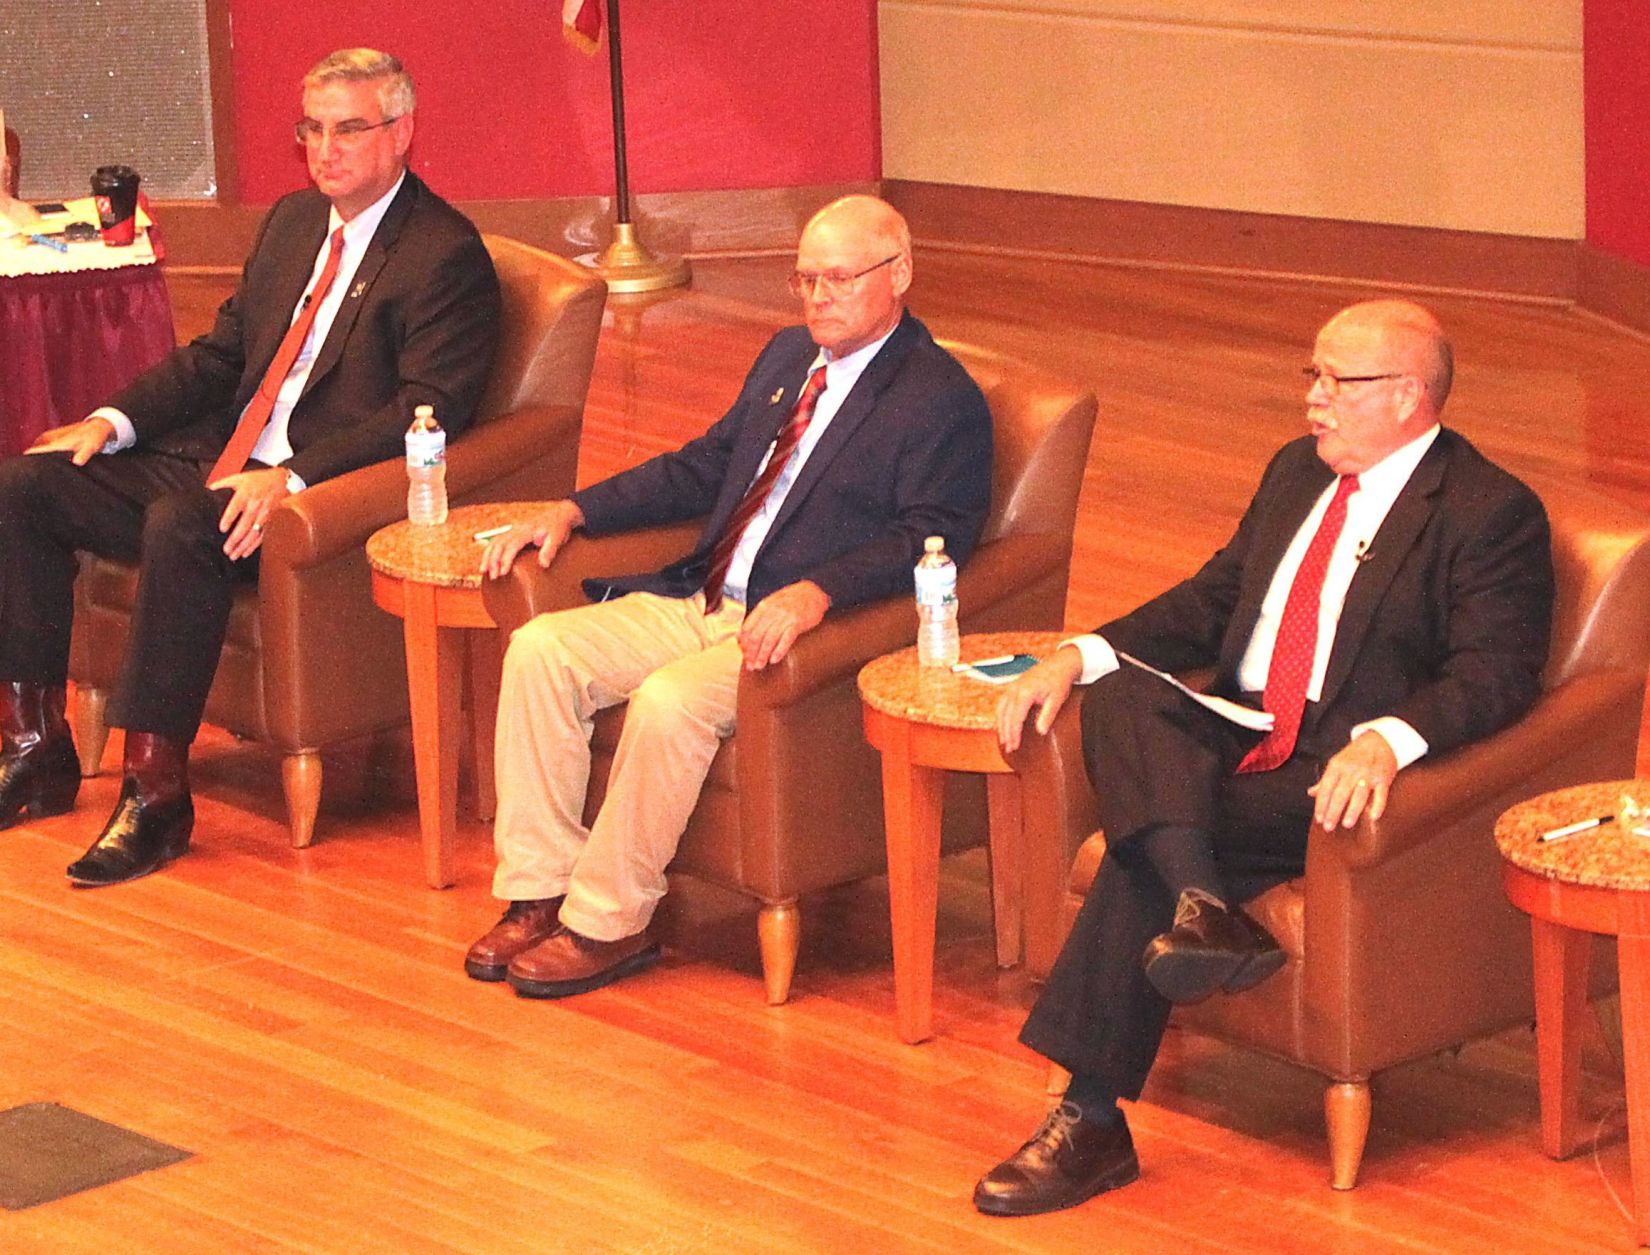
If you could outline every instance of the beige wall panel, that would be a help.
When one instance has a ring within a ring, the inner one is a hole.
[[[1197,25],[1226,28],[1404,38],[1525,48],[1542,47],[1579,51],[1582,37],[1582,0],[1410,0],[1406,3],[1373,3],[1369,0],[882,0],[881,7],[991,10],[1008,13],[1041,14],[1145,25]]]
[[[1458,29],[1477,14],[1487,35],[1478,42],[1385,33],[1400,24],[1388,7],[1365,18],[1368,34],[1319,34],[1248,24],[1256,10],[1276,16],[1287,6],[1276,0],[1240,5],[1246,24],[1217,24],[1215,0],[1164,0],[1137,8],[1170,15],[1150,20],[1097,15],[1099,0],[999,0],[993,4],[883,0],[880,9],[884,174],[893,178],[1241,210],[1563,238],[1584,233],[1580,37],[1562,22],[1496,23],[1480,3],[1444,3],[1412,21],[1430,29],[1444,13]],[[1317,30],[1361,5],[1322,3],[1297,6]],[[1522,38],[1555,37],[1549,45],[1508,43],[1510,29]]]

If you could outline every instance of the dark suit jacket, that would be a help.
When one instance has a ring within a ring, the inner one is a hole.
[[[397,455],[415,405],[429,403],[451,438],[468,426],[487,380],[496,343],[500,300],[497,278],[474,226],[409,172],[368,246],[291,416],[288,434],[295,454],[287,465],[311,485],[358,467]],[[264,220],[236,292],[220,308],[212,331],[177,350],[108,401],[130,417],[140,446],[210,461],[222,450],[286,332],[327,233],[329,201],[312,187],[278,200]]]
[[[1308,705],[1300,747],[1325,758],[1345,745],[1353,725],[1381,716],[1395,715],[1417,729],[1435,755],[1482,737],[1518,718],[1536,699],[1548,648],[1554,591],[1549,532],[1542,504],[1526,486],[1488,461],[1464,438],[1446,428],[1437,438],[1394,503],[1348,589],[1319,702]],[[1334,475],[1317,457],[1309,435],[1286,446],[1274,457],[1233,538],[1197,574],[1097,632],[1118,648],[1167,671],[1216,665],[1215,690],[1235,694],[1236,673],[1276,566],[1313,504]]]
[[[802,579],[814,580],[830,597],[836,609],[911,591],[912,571],[927,535],[944,535],[947,551],[960,564],[973,551],[990,504],[992,425],[983,395],[958,362],[937,345],[920,322],[908,314],[868,365],[807,460],[755,558],[746,601],[752,608],[768,593]],[[708,515],[698,543],[687,556],[652,575],[586,581],[586,592],[596,599],[639,589],[682,598],[702,587],[711,548],[757,473],[761,459],[788,418],[818,350],[803,327],[780,331],[758,356],[733,407],[702,438],[574,494],[589,533],[599,535]]]

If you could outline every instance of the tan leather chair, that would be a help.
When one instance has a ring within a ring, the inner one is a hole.
[[[1588,491],[1554,488],[1541,493],[1551,518],[1558,587],[1554,637],[1541,699],[1526,717],[1512,728],[1436,761],[1424,760],[1401,773],[1384,818],[1331,837],[1313,833],[1304,876],[1262,894],[1249,908],[1285,948],[1289,961],[1277,976],[1250,991],[1176,1010],[1175,1022],[1312,1069],[1326,1077],[1325,1108],[1334,1188],[1351,1189],[1356,1182],[1370,1119],[1373,1073],[1533,1019],[1529,922],[1504,896],[1492,830],[1497,815],[1518,801],[1564,785],[1632,777],[1650,650],[1650,518]],[[1028,778],[1025,796],[1045,798],[1051,841],[1081,839],[1064,904],[1028,903],[1028,910],[1063,910],[1067,932],[1105,851],[1082,758],[1076,702],[1069,704],[1047,739],[1030,738],[1016,759]],[[1594,989],[1609,988],[1613,968],[1600,964]],[[1044,975],[1051,956],[1028,956]]]
[[[721,746],[671,869],[735,890],[760,901],[759,937],[768,1003],[786,1001],[800,939],[799,895],[880,873],[885,866],[879,758],[864,740],[855,677],[865,661],[914,642],[916,615],[908,597],[837,613],[800,639],[782,664],[740,678],[736,734]],[[987,395],[994,427],[993,502],[980,547],[960,573],[959,594],[963,631],[1058,628],[1063,620],[1076,508],[1096,411],[1094,394],[983,350],[949,344]],[[513,579],[494,582],[484,594],[496,622],[509,631],[538,613],[584,603],[578,581],[587,576],[652,570],[691,549],[700,529],[696,522],[594,540],[576,535],[545,573],[530,554],[517,561]],[[623,717],[622,705],[597,716],[587,822],[600,805]],[[947,850],[984,842],[984,796],[976,778],[969,796],[947,807]]]
[[[309,845],[319,805],[322,747],[405,725],[409,718],[401,622],[373,605],[363,542],[377,529],[406,516],[406,478],[402,461],[393,459],[315,485],[276,508],[265,531],[259,583],[238,594],[205,718],[240,735],[272,744],[283,756],[283,780],[294,846]],[[563,496],[574,487],[582,417],[605,301],[605,281],[581,266],[507,238],[488,235],[484,240],[499,275],[503,298],[499,354],[474,424],[448,451],[447,489],[453,503]],[[118,678],[136,586],[134,567],[84,556],[77,589],[70,673],[77,687],[77,725],[83,773],[97,774],[106,738],[104,699]]]

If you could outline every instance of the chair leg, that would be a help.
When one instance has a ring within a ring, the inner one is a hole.
[[[82,777],[98,776],[109,733],[106,710],[108,694],[105,690],[76,686],[75,738]]]
[[[1371,1094],[1369,1080],[1330,1084],[1325,1090],[1324,1103],[1332,1169],[1331,1184],[1335,1190],[1350,1190],[1355,1187],[1363,1155],[1371,1118]]]
[[[282,761],[282,783],[287,805],[292,847],[305,848],[312,844],[322,788],[322,761],[318,751],[306,750],[287,754]]]
[[[759,913],[758,926],[759,943],[767,1006],[783,1005],[788,999],[800,942],[800,911],[795,898],[781,903],[764,905]]]

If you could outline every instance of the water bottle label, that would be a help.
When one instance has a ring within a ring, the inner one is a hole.
[[[409,467],[430,467],[442,465],[445,459],[445,433],[440,431],[428,432],[409,431],[405,437],[406,460]]]
[[[955,605],[956,599],[957,569],[953,564],[941,567],[915,568],[915,579],[916,601],[919,606],[936,606]]]

